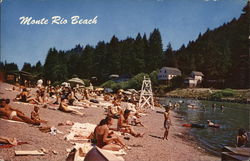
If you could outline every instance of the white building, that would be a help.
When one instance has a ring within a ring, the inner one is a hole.
[[[162,67],[159,72],[158,75],[158,80],[163,80],[168,81],[172,79],[173,77],[177,76],[181,76],[181,72],[178,68],[166,67]]]
[[[190,75],[196,82],[196,84],[199,83],[201,83],[203,79],[204,76],[202,72],[196,71],[192,71]]]
[[[190,75],[190,77],[185,78],[184,83],[189,87],[195,87],[203,81],[203,77],[204,77],[203,73],[198,71],[192,71]]]

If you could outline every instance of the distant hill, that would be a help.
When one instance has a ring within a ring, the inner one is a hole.
[[[178,67],[186,74],[187,74],[194,70],[202,71],[205,75],[205,80],[220,80],[220,82],[225,82],[220,85],[224,87],[223,88],[227,87],[234,88],[250,88],[250,74],[249,41],[249,24],[250,20],[249,13],[249,1],[242,11],[243,11],[242,15],[238,19],[234,19],[230,22],[225,24],[213,30],[208,30],[202,35],[200,34],[197,40],[188,43],[187,47],[183,46],[178,50],[173,52],[174,54],[169,58],[173,60],[168,60],[169,64],[165,64],[168,65]]]

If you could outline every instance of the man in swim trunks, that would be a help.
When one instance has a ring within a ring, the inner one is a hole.
[[[4,108],[0,108],[0,118],[2,118],[12,120],[23,122],[36,125],[40,125],[40,123],[32,120],[26,116],[20,111],[11,107],[10,105],[6,103],[6,100],[2,100],[1,106]]]
[[[170,116],[170,111],[169,113],[170,107],[170,106],[166,107],[165,106],[164,119],[165,119],[164,122],[164,126],[165,130],[163,140],[165,139],[168,140],[168,136],[171,123]]]

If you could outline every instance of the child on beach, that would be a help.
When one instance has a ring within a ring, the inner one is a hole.
[[[165,139],[168,140],[167,136],[168,138],[168,136],[170,125],[171,125],[170,114],[169,109],[170,111],[170,107],[168,106],[169,107],[165,107],[166,112],[165,110],[164,114],[164,118],[165,118],[164,122],[164,126],[165,130],[163,140]]]
[[[137,113],[135,113],[132,117],[132,119],[131,124],[132,122],[135,126],[139,125],[143,127],[144,127],[144,126],[140,120],[137,118],[142,117]]]
[[[40,119],[38,111],[39,111],[39,107],[38,106],[34,106],[34,109],[31,113],[31,119],[34,121],[42,123],[47,123],[47,121],[43,120]]]
[[[123,133],[128,133],[135,137],[143,137],[144,133],[136,133],[129,123],[129,120],[128,119],[130,115],[130,110],[127,109],[123,112],[122,110],[118,111],[120,112],[120,116],[117,123],[117,130]]]

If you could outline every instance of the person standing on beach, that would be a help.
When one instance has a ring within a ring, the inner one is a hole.
[[[164,122],[164,126],[165,130],[163,140],[165,139],[168,140],[168,136],[171,123],[170,114],[170,110],[169,112],[170,108],[169,106],[167,107],[165,107],[166,112],[165,110],[164,114],[164,118],[165,118]]]

